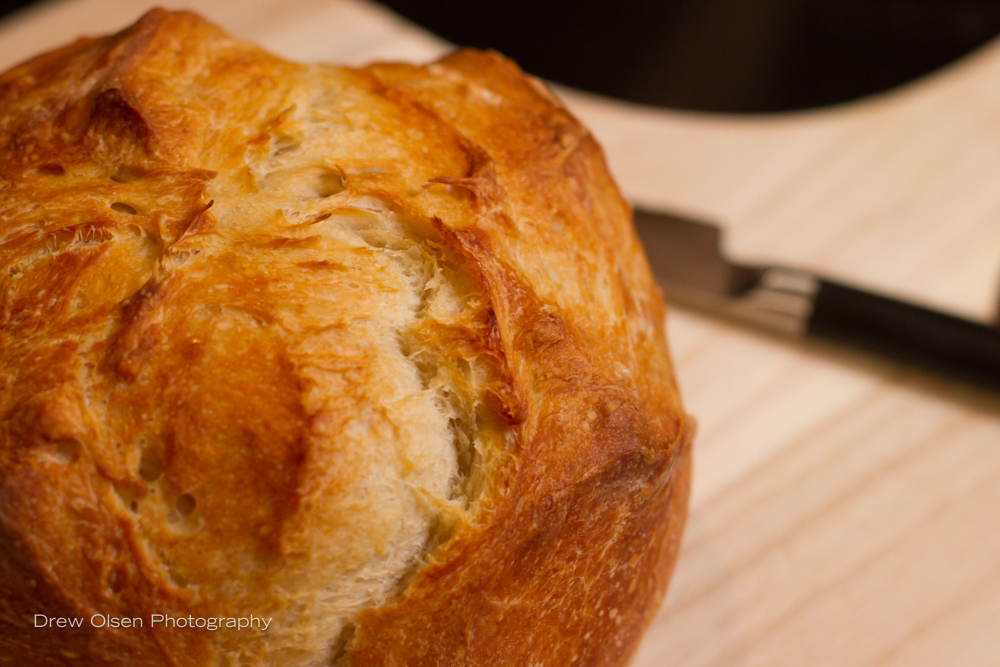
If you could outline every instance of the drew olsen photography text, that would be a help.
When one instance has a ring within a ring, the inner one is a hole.
[[[34,628],[78,628],[87,626],[95,628],[135,628],[152,627],[175,628],[191,628],[215,631],[224,628],[241,630],[248,629],[255,629],[259,631],[266,631],[272,619],[256,616],[252,614],[248,617],[213,617],[173,616],[162,614],[152,614],[147,620],[140,617],[123,617],[95,614],[88,619],[84,618],[49,617],[42,614],[35,614],[34,619]]]

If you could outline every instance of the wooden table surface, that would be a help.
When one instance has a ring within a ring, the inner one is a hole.
[[[931,378],[845,350],[792,342],[674,309],[669,324],[685,403],[700,422],[691,513],[681,558],[666,602],[644,641],[633,667],[854,666],[1000,666],[1000,398]],[[981,320],[993,319],[1000,289],[1000,41],[920,82],[874,98],[820,111],[766,116],[723,116],[648,110],[568,93],[568,103],[600,139],[625,193],[637,202],[708,216],[726,228],[728,252],[737,258],[799,265]],[[355,0],[214,0],[186,3],[229,30],[292,59],[359,63],[372,59],[428,60],[448,47],[374,5]],[[83,34],[103,34],[132,22],[149,5],[141,0],[63,0],[0,23],[0,68]]]

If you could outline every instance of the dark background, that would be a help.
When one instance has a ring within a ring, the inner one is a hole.
[[[831,104],[883,90],[920,76],[978,47],[1000,33],[1000,0],[628,0],[597,2],[572,2],[565,0],[442,0],[386,0],[382,3],[455,43],[495,49],[515,59],[526,71],[561,83],[633,101],[669,107],[718,111],[776,111]]]
[[[526,71],[561,83],[641,103],[697,110],[756,112],[797,109],[845,101],[896,86],[946,64],[1000,34],[1000,0],[626,0],[597,2],[560,0],[386,0],[382,3],[456,44],[496,49],[515,59]],[[10,11],[29,2],[0,2],[0,12]]]

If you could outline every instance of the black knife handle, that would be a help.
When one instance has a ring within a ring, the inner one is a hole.
[[[975,382],[981,386],[994,390],[1000,389],[1000,330],[912,304],[898,301],[820,278],[807,328],[808,335],[845,343],[932,371]]]

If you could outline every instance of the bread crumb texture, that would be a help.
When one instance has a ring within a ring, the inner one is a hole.
[[[0,664],[189,667],[419,665],[623,665],[667,587],[686,505],[690,425],[678,402],[663,331],[663,308],[620,198],[593,140],[547,91],[496,54],[462,51],[426,67],[387,64],[358,69],[290,64],[231,37],[193,14],[154,10],[118,35],[84,40],[21,64],[0,79]],[[33,616],[255,616],[273,619],[267,632],[162,627],[45,629],[31,627]]]

